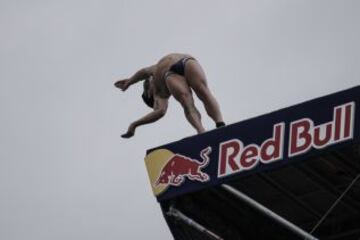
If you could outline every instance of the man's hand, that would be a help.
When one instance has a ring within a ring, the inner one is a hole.
[[[134,124],[131,124],[128,129],[128,131],[124,134],[120,136],[123,138],[132,138],[130,137],[134,136],[136,127],[135,126]]]
[[[115,87],[116,87],[122,90],[123,91],[127,90],[130,85],[130,79],[123,79],[125,80],[120,80],[114,83]]]

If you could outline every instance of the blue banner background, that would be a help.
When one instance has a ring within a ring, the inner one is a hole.
[[[233,124],[198,135],[183,139],[182,140],[148,150],[147,154],[157,149],[167,149],[175,153],[183,155],[201,161],[200,155],[200,151],[209,146],[213,147],[210,156],[210,162],[208,166],[202,170],[209,175],[211,180],[205,183],[186,180],[180,187],[170,187],[156,198],[161,201],[171,198],[190,192],[196,191],[207,187],[219,185],[234,179],[258,172],[276,168],[284,164],[288,164],[317,155],[329,150],[360,142],[360,85],[353,88],[322,97],[299,104],[257,117]],[[289,128],[290,122],[303,118],[308,118],[313,119],[315,126],[332,120],[334,107],[347,103],[352,101],[355,101],[355,110],[354,135],[353,139],[318,150],[313,148],[304,154],[294,157],[289,158],[287,153],[289,137]],[[246,145],[253,143],[260,145],[264,140],[272,137],[274,125],[280,122],[285,122],[284,154],[282,160],[269,164],[258,164],[253,170],[240,172],[226,177],[220,178],[217,177],[218,169],[219,143],[233,139],[239,139]]]

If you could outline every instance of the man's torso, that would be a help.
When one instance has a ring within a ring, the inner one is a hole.
[[[171,66],[183,58],[188,57],[192,57],[191,55],[185,54],[174,53],[165,56],[159,60],[159,61],[156,65],[154,73],[154,77],[153,82],[154,86],[155,94],[158,95],[163,98],[169,98],[171,94],[170,93],[167,87],[165,80],[165,75],[169,70]]]

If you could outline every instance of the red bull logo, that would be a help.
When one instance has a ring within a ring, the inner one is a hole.
[[[206,133],[177,141],[148,151],[145,161],[150,181],[150,186],[159,201],[170,199],[186,193],[198,191],[202,189],[220,185],[258,172],[269,171],[291,164],[320,156],[328,151],[336,151],[351,145],[358,144],[360,140],[360,112],[359,108],[360,100],[360,87],[303,103],[290,108],[284,109],[263,115],[256,118],[228,125],[222,128],[212,130]],[[176,149],[175,153],[168,149]]]
[[[159,194],[166,190],[170,186],[177,187],[183,184],[187,179],[190,181],[206,182],[210,180],[209,175],[202,170],[209,164],[210,160],[209,155],[211,152],[211,147],[207,147],[200,152],[201,161],[184,156],[179,154],[175,154],[168,150],[164,149],[160,149],[153,152],[148,155],[145,160],[147,165],[150,179],[155,195]]]
[[[267,164],[282,160],[284,157],[291,158],[306,153],[312,149],[322,149],[335,144],[352,139],[354,135],[355,109],[355,102],[351,102],[334,107],[333,112],[333,118],[331,121],[316,125],[312,119],[308,118],[304,118],[290,122],[288,141],[288,150],[286,151],[284,146],[285,140],[285,123],[281,122],[273,126],[273,136],[259,144],[252,143],[245,146],[240,139],[233,139],[220,143],[219,152],[218,177],[225,177],[239,172],[252,170],[260,164]]]

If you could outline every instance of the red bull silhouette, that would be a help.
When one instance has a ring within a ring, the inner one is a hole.
[[[162,169],[159,177],[155,184],[155,187],[161,184],[166,184],[174,186],[179,186],[185,181],[185,177],[193,181],[197,181],[204,182],[208,181],[210,179],[208,175],[201,170],[208,165],[210,160],[208,156],[211,152],[211,147],[207,147],[201,151],[200,155],[203,160],[202,162],[177,154],[174,155],[166,164]]]

